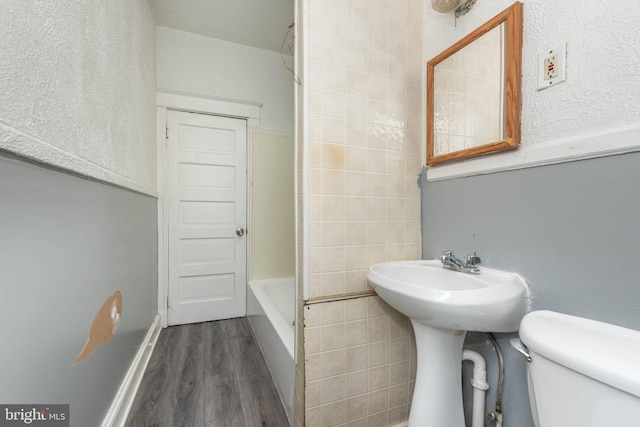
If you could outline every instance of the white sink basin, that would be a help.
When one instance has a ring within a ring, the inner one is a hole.
[[[464,420],[461,384],[461,364],[464,339],[467,331],[504,332],[517,331],[521,320],[530,308],[530,289],[526,281],[517,274],[480,267],[480,275],[472,275],[443,268],[440,260],[402,261],[377,264],[371,267],[367,275],[368,281],[380,297],[397,310],[410,318],[415,334],[417,353],[417,366],[416,379],[408,427],[465,427]]]
[[[465,331],[510,332],[517,331],[522,318],[529,310],[529,287],[524,279],[517,274],[481,267],[481,275],[472,275],[442,268],[440,260],[402,261],[377,264],[371,267],[367,277],[370,284],[379,296],[390,305],[413,320],[426,325]]]

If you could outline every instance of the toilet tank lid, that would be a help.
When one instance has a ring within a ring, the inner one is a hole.
[[[520,325],[520,340],[533,352],[577,372],[636,396],[640,398],[640,331],[625,328],[597,321],[550,311],[534,311],[525,316]]]

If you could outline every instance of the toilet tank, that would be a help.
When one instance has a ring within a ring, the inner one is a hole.
[[[520,340],[528,347],[531,360],[528,365],[529,392],[533,416],[538,427],[640,427],[640,332],[592,320],[549,311],[534,311],[524,317],[520,326]]]

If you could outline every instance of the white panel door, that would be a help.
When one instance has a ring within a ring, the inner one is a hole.
[[[246,120],[182,112],[168,111],[167,121],[168,131],[167,150],[168,168],[168,227],[169,275],[168,324],[173,325],[223,319],[246,315],[246,229],[247,154],[247,124]]]

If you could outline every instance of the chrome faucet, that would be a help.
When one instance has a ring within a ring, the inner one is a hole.
[[[477,265],[481,263],[481,258],[477,256],[475,252],[467,256],[466,262],[460,259],[456,258],[453,251],[445,251],[441,254],[440,259],[444,268],[465,273],[472,274],[480,274],[480,270]]]

